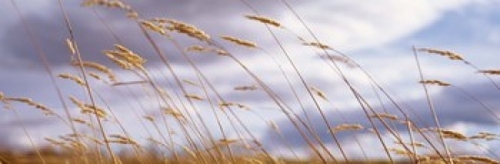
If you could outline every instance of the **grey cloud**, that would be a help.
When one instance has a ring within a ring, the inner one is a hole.
[[[84,8],[74,1],[66,4],[79,48],[85,60],[98,61],[107,64],[111,63],[100,53],[103,50],[112,48],[112,44],[117,43],[110,33],[91,11],[95,9],[103,18],[125,45],[153,62],[159,61],[153,50],[134,22],[125,18],[124,13],[118,10],[99,7]],[[252,30],[242,25],[231,23],[237,16],[242,18],[236,21],[245,22],[241,14],[252,13],[240,2],[228,2],[224,0],[208,1],[186,1],[173,0],[169,1],[161,1],[129,2],[144,18],[163,17],[178,19],[197,26],[211,34],[217,35],[228,34],[243,34],[251,40],[259,37],[251,34]],[[49,61],[56,66],[70,63],[70,54],[64,40],[69,36],[61,13],[57,7],[52,10],[48,10],[46,15],[25,15],[26,22],[30,24],[35,34],[35,38],[45,53]],[[32,63],[40,63],[36,48],[30,43],[29,36],[20,21],[0,31],[4,33],[2,40],[3,46],[2,53],[18,58],[24,61],[32,61]],[[185,62],[170,42],[160,41],[158,43],[167,56],[170,62]],[[277,2],[259,1],[253,5],[260,11],[267,13],[280,13],[275,6]],[[210,62],[216,59],[205,55],[200,55],[194,58],[200,62]],[[180,43],[188,47],[190,42],[179,38]],[[153,34],[154,38],[160,39]]]
[[[460,122],[485,127],[498,125],[499,120],[493,116],[477,102],[462,92],[452,87],[448,87],[441,92],[435,95],[431,95],[436,108],[439,119],[442,127],[450,126]],[[500,95],[500,93],[496,90],[487,82],[459,86],[459,87],[483,103],[488,105],[497,114],[499,110],[500,102],[496,101]],[[400,103],[405,109],[412,120],[416,122],[417,126],[421,128],[435,127],[433,120],[425,99],[418,100]],[[371,127],[370,123],[361,109],[351,109],[341,112],[348,122],[344,122],[339,116],[338,112],[334,112],[327,109],[326,115],[331,126],[334,127],[340,124],[348,123],[349,124],[353,123],[360,124],[366,127]],[[292,146],[298,148],[307,146],[305,142],[297,131],[287,119],[277,123],[280,128],[284,136],[288,136],[287,139],[289,143],[293,143]],[[326,126],[318,113],[316,111],[308,113],[312,122],[311,127],[317,130],[320,137],[323,143],[333,143],[331,136],[326,132],[328,128]],[[285,148],[279,144],[275,141],[280,140],[272,129],[269,129],[265,135],[266,143],[270,144],[273,143],[273,148]],[[352,139],[350,133],[341,133],[337,136],[341,142],[346,142]],[[395,131],[406,131],[406,126],[395,122]],[[375,120],[376,126],[380,128],[383,134],[388,132],[377,119]],[[398,115],[399,118],[404,118],[394,109],[388,109],[390,113]],[[382,111],[381,106],[373,106],[376,111]],[[301,113],[300,117],[305,120],[305,116]],[[388,107],[391,105],[385,105]],[[362,133],[368,133],[365,131]]]
[[[35,127],[46,126],[50,125],[54,123],[54,121],[49,119],[35,118],[31,119],[27,119],[19,120],[15,119],[1,122],[0,127],[1,129],[12,128],[22,128],[22,126],[29,127]]]

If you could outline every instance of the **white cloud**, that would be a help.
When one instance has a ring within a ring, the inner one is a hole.
[[[350,1],[339,2],[329,1],[323,1],[316,3],[310,3],[296,8],[297,12],[302,16],[320,38],[321,41],[342,49],[356,49],[373,47],[386,44],[411,34],[431,24],[440,18],[445,12],[462,7],[469,3],[465,1],[450,0],[444,1],[429,1],[392,0],[372,1],[355,0],[357,1]],[[284,24],[295,31],[304,31],[296,19],[292,14],[285,14],[282,19]]]

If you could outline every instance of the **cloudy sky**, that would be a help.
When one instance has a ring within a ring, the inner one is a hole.
[[[500,2],[491,0],[444,0],[440,1],[422,0],[342,1],[320,0],[309,1],[289,0],[290,4],[306,23],[321,42],[347,54],[366,70],[404,109],[422,127],[428,127],[433,125],[422,87],[418,84],[419,76],[411,46],[451,50],[462,55],[468,61],[481,69],[498,69],[500,46],[500,12],[496,9]],[[179,20],[196,26],[212,36],[213,40],[223,45],[278,94],[302,119],[301,109],[280,69],[282,68],[297,92],[311,120],[321,120],[314,104],[278,44],[262,24],[244,18],[245,14],[256,14],[241,1],[221,0],[178,0],[150,1],[126,1],[144,18],[165,17]],[[54,74],[79,72],[70,65],[71,55],[64,41],[69,36],[60,8],[56,1],[42,0],[37,1],[15,1],[21,13],[20,15],[11,1],[0,1],[0,92],[9,97],[29,97],[50,107],[62,115],[62,105],[40,57],[40,52],[44,53]],[[449,60],[441,56],[419,53],[424,75],[429,79],[437,79],[451,83],[452,87],[430,87],[429,92],[437,110],[442,126],[470,135],[483,131],[500,132],[497,126],[498,121],[488,109],[498,112],[500,91],[496,89],[490,80],[462,62]],[[279,1],[258,0],[249,3],[261,14],[275,19],[283,25],[283,29],[271,28],[307,83],[323,91],[330,101],[319,101],[332,126],[344,123],[356,123],[369,126],[369,122],[350,91],[333,69],[320,57],[321,51],[304,45],[297,39],[297,35],[309,41],[314,39],[288,8]],[[120,42],[148,60],[147,67],[162,87],[175,93],[180,93],[167,70],[135,23],[125,17],[124,11],[100,7],[82,7],[78,1],[64,2],[75,33],[75,38],[83,58],[88,61],[96,61],[110,66],[123,81],[141,80],[131,72],[118,70],[100,51],[113,49],[113,44]],[[265,123],[272,120],[279,126],[285,136],[300,136],[276,105],[260,90],[248,92],[233,91],[234,86],[257,84],[241,68],[228,58],[212,54],[188,53],[194,62],[225,99],[249,105],[251,111],[240,111],[236,113],[254,133],[275,152],[279,154],[287,147],[285,143],[276,142],[278,135]],[[28,142],[22,129],[24,124],[31,135],[52,137],[69,133],[69,128],[53,118],[46,117],[35,109],[18,104],[14,106],[20,116],[9,110],[2,110],[0,116],[0,146],[27,146]],[[134,120],[139,115],[155,115],[158,102],[150,91],[140,86],[111,87],[101,82],[90,83],[111,109],[118,110],[117,115],[124,120]],[[384,106],[389,112],[402,117],[386,97],[382,97],[383,105],[379,103],[370,82],[360,69],[343,66],[341,68],[351,82],[376,111],[381,111]],[[171,42],[151,33],[181,79],[196,80],[196,75],[191,67]],[[257,42],[261,49],[251,49],[233,45],[218,38],[223,34]],[[84,98],[85,93],[76,85],[63,79],[57,79],[57,83],[65,96],[72,95]],[[340,135],[340,140],[352,157],[361,155],[359,148],[349,135]],[[374,135],[362,131],[357,137],[375,149],[383,150]],[[132,121],[127,121],[123,124],[141,140],[147,137],[145,130]],[[202,43],[179,34],[172,34],[182,47]],[[293,148],[299,150],[307,147],[302,139],[290,139]],[[458,150],[465,145],[475,153],[485,153],[470,144],[456,144]],[[320,133],[320,139],[329,145],[334,143],[327,133]],[[321,121],[310,124],[321,132],[328,128]],[[202,90],[193,86],[187,86],[189,92],[203,94]],[[215,119],[207,117],[208,126],[216,128]],[[196,103],[197,108],[208,108],[208,103]],[[491,141],[485,147],[493,148],[500,143]],[[498,155],[500,150],[492,148],[490,156]],[[209,112],[203,111],[204,116],[215,116]],[[373,158],[383,156],[379,153],[372,153]],[[75,107],[70,107],[75,115],[79,113]],[[493,77],[493,81],[500,84],[500,79]],[[131,112],[141,107],[145,111]],[[395,129],[405,131],[404,126]],[[30,40],[30,29],[34,39]],[[41,136],[36,142],[44,141]]]

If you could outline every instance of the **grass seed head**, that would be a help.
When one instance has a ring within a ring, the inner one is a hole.
[[[172,108],[165,108],[163,109],[162,109],[165,114],[170,115],[176,118],[182,118],[184,117],[183,114]]]
[[[245,15],[246,18],[252,20],[256,21],[269,25],[276,27],[281,27],[281,24],[277,21],[274,20],[274,19],[267,17],[261,16],[249,15]]]
[[[165,19],[164,21],[172,26],[166,28],[170,30],[171,31],[175,31],[179,33],[185,34],[189,36],[197,39],[201,41],[208,41],[210,40],[210,36],[203,31],[198,28],[194,26],[177,20],[169,19]]]
[[[215,50],[214,50],[216,54],[220,55],[221,56],[228,56],[229,54],[230,53],[224,50],[218,49],[217,49]]]
[[[74,45],[71,39],[67,38],[66,41],[67,46],[71,53],[71,54],[75,55],[73,54],[76,54],[76,50]]]
[[[151,116],[146,116],[142,117],[149,121],[154,122],[154,118]]]
[[[465,141],[469,139],[467,136],[461,133],[455,131],[442,129],[434,129],[436,132],[437,130],[437,132],[442,134],[444,138],[456,139],[457,140]]]
[[[76,76],[66,73],[61,73],[63,74],[59,74],[58,77],[65,79],[69,79],[69,80],[73,81],[81,86],[85,86],[83,87],[87,86],[87,85],[84,80],[83,81],[80,77]]]
[[[427,52],[428,53],[435,54],[447,57],[451,60],[457,60],[464,61],[463,57],[460,55],[456,53],[450,51],[434,49],[430,48],[420,48],[419,51]]]
[[[249,86],[238,86],[233,88],[234,90],[239,91],[251,91],[256,90],[259,88],[255,85],[251,85]]]
[[[424,144],[420,142],[407,143],[403,143],[398,141],[393,142],[396,144],[403,145],[409,145],[417,147],[421,147],[422,148],[426,147],[425,144]]]
[[[45,140],[49,142],[51,144],[57,146],[64,145],[65,143],[61,141],[58,141],[54,139],[50,138],[45,138]]]
[[[422,80],[424,81],[419,81],[419,83],[426,84],[431,84],[441,86],[450,86],[451,84],[437,80]]]
[[[187,46],[186,51],[191,52],[203,52],[207,50],[205,47],[199,45],[195,45],[193,46],[188,47]]]
[[[384,118],[395,121],[396,120],[398,120],[398,117],[395,115],[390,114],[386,113],[379,113],[377,114],[371,115],[371,117],[380,118],[380,119]]]
[[[72,65],[76,66],[80,66],[80,65],[85,67],[88,68],[94,69],[107,75],[109,79],[111,82],[115,82],[116,81],[116,77],[112,70],[105,66],[101,64],[96,62],[86,61],[82,61],[81,63],[79,62],[73,62]]]
[[[126,10],[131,10],[131,8],[130,6],[125,4],[119,0],[87,0],[82,3],[82,6],[86,6],[87,7],[96,5],[103,6],[111,8],[118,8]]]
[[[228,145],[238,142],[236,141],[240,141],[237,139],[220,139],[219,142],[219,144],[224,145]]]
[[[359,67],[356,63],[347,57],[338,55],[325,55],[327,56],[322,56],[322,57],[327,59],[328,60],[338,62],[345,64],[348,68],[354,68]]]
[[[469,137],[469,139],[483,139],[487,141],[497,140],[499,136],[500,135],[492,133],[486,132],[480,132],[477,134]]]
[[[359,130],[365,128],[362,125],[358,124],[343,124],[339,125],[329,130],[333,133],[336,133],[341,131],[354,130]]]
[[[483,156],[466,155],[464,156],[460,156],[456,158],[463,161],[469,161],[474,163],[477,162],[489,164],[499,164],[500,162],[500,161],[495,160],[491,158]]]
[[[324,100],[328,100],[324,92],[323,92],[315,87],[310,87],[310,90],[316,94],[316,95]]]
[[[101,80],[102,79],[98,74],[93,72],[89,72],[88,75],[91,77],[95,78],[97,80]]]
[[[108,139],[107,142],[112,143],[125,144],[138,145],[138,143],[134,140],[128,137],[123,136],[118,134],[113,134],[109,135],[110,138],[114,138],[112,139]]]
[[[166,31],[160,26],[150,21],[148,21],[144,20],[140,22],[142,26],[150,30],[158,33],[162,35],[166,35]]]
[[[145,64],[146,60],[139,55],[133,52],[129,49],[124,46],[119,44],[115,44],[114,46],[116,50],[107,50],[103,51],[104,54],[117,65],[124,69],[129,70],[136,68],[139,69],[144,70],[143,64]]]
[[[188,94],[184,96],[187,97],[185,98],[196,100],[202,101],[205,99],[203,97],[196,95],[192,94]]]
[[[328,45],[317,42],[306,42],[304,43],[303,44],[303,45],[308,46],[317,47],[315,48],[323,49],[327,49],[331,50],[332,48],[329,46]]]
[[[220,38],[227,41],[234,43],[238,45],[250,48],[256,48],[257,46],[257,44],[250,41],[245,40],[229,36],[221,36]]]
[[[35,107],[36,108],[42,111],[43,113],[44,114],[48,116],[51,115],[55,115],[55,114],[51,109],[44,105],[40,103],[36,102],[29,98],[23,97],[4,97],[3,100],[6,101],[13,101],[25,104],[29,106]]]
[[[409,151],[401,149],[393,148],[389,148],[388,150],[395,153],[395,154],[400,155],[409,156],[413,155],[413,153]]]
[[[500,75],[500,70],[479,70],[478,73],[480,73],[492,75]]]
[[[199,87],[199,85],[195,82],[190,80],[184,79],[181,81],[183,82],[190,85],[197,87]]]
[[[278,131],[279,131],[279,126],[273,121],[269,121],[269,124],[273,130]]]
[[[98,107],[94,106],[90,104],[87,104],[82,102],[76,98],[72,96],[69,96],[69,98],[72,102],[74,104],[78,107],[80,108],[80,112],[83,114],[92,114],[96,115],[101,118],[105,118],[107,115],[107,113],[102,109]]]

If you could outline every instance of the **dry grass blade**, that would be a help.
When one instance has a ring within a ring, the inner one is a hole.
[[[234,37],[228,36],[222,36],[219,38],[223,38],[222,39],[236,44],[242,46],[252,48],[256,48],[257,46],[257,44],[250,41],[245,40]]]
[[[252,20],[253,20],[266,24],[276,27],[281,27],[281,24],[278,22],[268,17],[259,16],[251,15],[245,15],[246,18]]]

